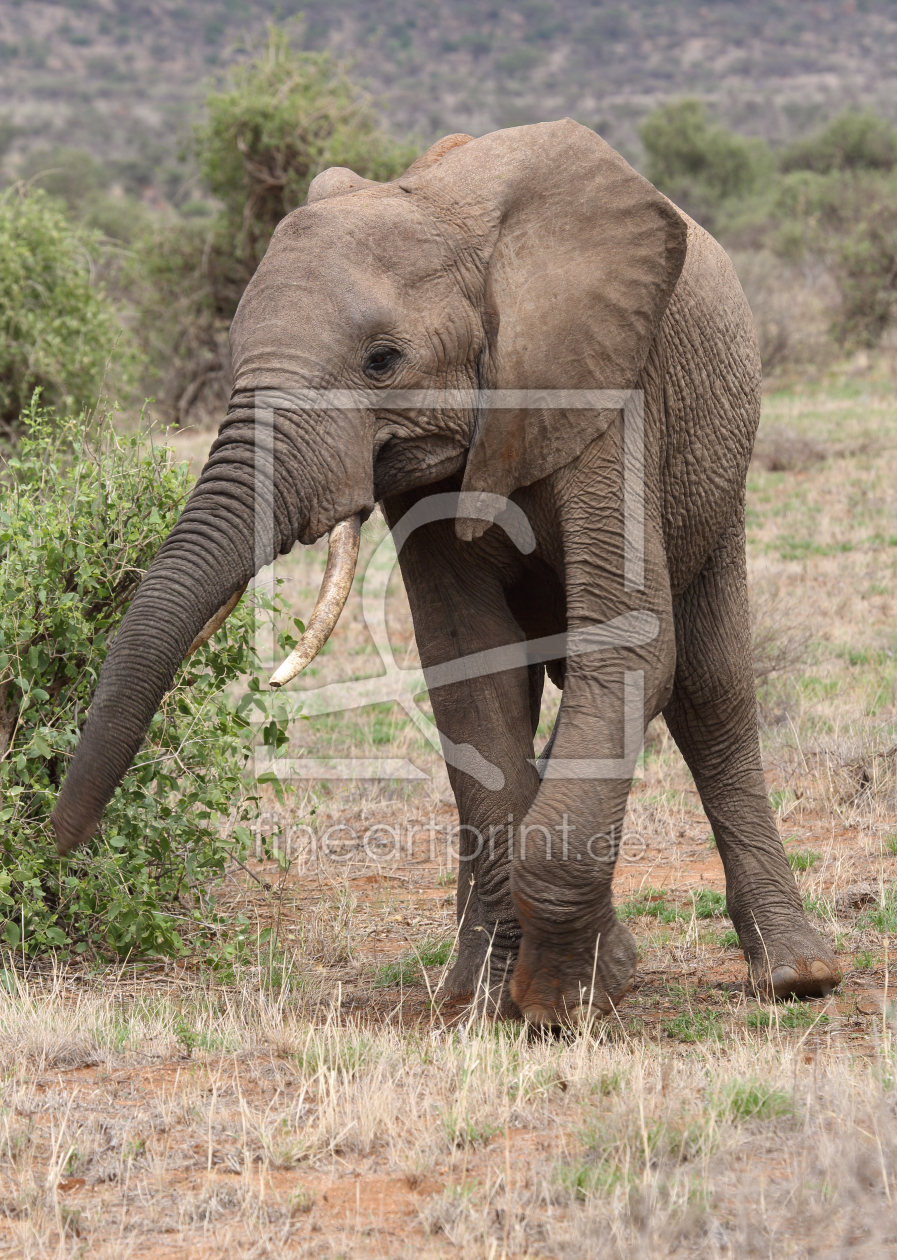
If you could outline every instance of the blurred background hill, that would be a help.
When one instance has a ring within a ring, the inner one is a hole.
[[[68,0],[64,3],[6,0],[0,8],[0,68],[5,106],[18,131],[12,139],[15,151],[57,144],[84,148],[115,167],[120,179],[169,199],[177,190],[176,138],[185,118],[201,101],[204,80],[241,57],[263,37],[267,21],[303,21],[305,48],[330,51],[350,64],[352,76],[372,92],[393,131],[428,142],[452,130],[482,134],[494,128],[570,115],[596,128],[629,158],[639,159],[638,126],[657,105],[679,96],[701,97],[726,125],[780,144],[821,124],[847,105],[860,105],[897,120],[892,74],[897,60],[897,4],[892,0],[691,0],[678,1],[523,0],[509,5],[488,0],[281,0]]]
[[[231,384],[227,332],[233,312],[279,218],[303,201],[309,181],[325,166],[345,164],[374,179],[391,179],[437,136],[571,116],[600,133],[729,249],[752,305],[768,379],[814,375],[837,361],[873,354],[893,372],[897,302],[897,0],[678,3],[527,0],[504,7],[489,0],[305,0],[196,0],[188,5],[167,0],[4,0],[0,14],[0,231],[12,242],[0,270],[0,321],[7,334],[0,356],[0,427],[10,432],[36,384],[50,404],[83,405],[101,388],[130,408],[152,394],[159,418],[181,424],[220,417]],[[34,269],[54,303],[32,302]],[[81,311],[89,313],[85,335],[71,336]]]

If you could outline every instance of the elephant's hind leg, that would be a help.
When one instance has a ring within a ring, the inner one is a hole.
[[[675,607],[677,664],[673,695],[663,715],[694,776],[722,858],[726,876],[727,907],[740,939],[753,981],[761,991],[778,996],[823,996],[839,982],[842,975],[828,946],[807,922],[768,799],[760,756],[750,638],[743,528],[737,523]]]

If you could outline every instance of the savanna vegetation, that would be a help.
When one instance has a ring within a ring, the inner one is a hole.
[[[897,130],[872,112],[847,109],[817,131],[776,151],[760,140],[744,138],[711,121],[701,101],[688,99],[662,107],[645,121],[641,134],[646,153],[645,173],[663,191],[728,245],[741,271],[758,327],[766,375],[787,365],[819,366],[838,348],[877,347],[897,321]]]
[[[846,971],[842,990],[823,1002],[763,1004],[744,988],[741,954],[725,910],[721,863],[689,774],[660,719],[649,728],[622,845],[615,899],[639,943],[639,983],[613,1018],[559,1040],[469,1022],[442,1003],[438,985],[453,956],[457,818],[439,753],[397,704],[383,703],[298,721],[262,688],[269,653],[288,649],[319,584],[325,553],[301,547],[278,568],[274,598],[260,591],[183,667],[93,845],[61,861],[50,848],[46,821],[108,643],[146,565],[180,509],[229,389],[226,325],[280,215],[300,202],[318,169],[342,163],[380,180],[401,171],[418,148],[391,135],[341,66],[324,52],[299,52],[275,29],[262,50],[213,87],[188,133],[163,205],[146,200],[137,173],[74,148],[34,149],[0,200],[0,1244],[13,1255],[114,1256],[148,1249],[206,1255],[696,1256],[892,1255],[897,1136],[890,959],[897,930],[897,413],[893,362],[897,298],[897,132],[875,113],[850,109],[778,147],[732,131],[696,98],[674,99],[641,122],[641,169],[730,248],[752,303],[769,382],[748,493],[748,546],[758,710],[769,790],[805,907]],[[355,591],[330,643],[298,685],[303,689],[382,673]],[[386,589],[390,638],[401,665],[417,659],[408,605],[383,552],[384,522],[367,525],[360,564]],[[418,777],[342,783],[300,774],[340,756],[394,759]],[[255,750],[280,757],[279,776],[250,774]],[[547,740],[560,696],[549,685],[537,742]],[[602,9],[604,40],[631,17]],[[137,417],[148,395],[154,430]]]

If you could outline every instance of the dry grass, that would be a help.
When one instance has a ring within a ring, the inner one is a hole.
[[[897,1127],[894,1104],[895,1056],[889,1024],[876,1014],[861,1043],[853,1043],[831,1004],[765,1012],[740,996],[688,1005],[658,1037],[611,1020],[592,1034],[536,1039],[517,1027],[447,1027],[438,1016],[409,1025],[400,1019],[365,1020],[319,1000],[313,1011],[285,984],[276,993],[249,982],[168,996],[92,991],[75,996],[60,978],[13,986],[0,999],[0,1151],[1,1249],[20,1256],[405,1256],[773,1256],[893,1254],[897,1234],[891,1205],[897,1186]]]
[[[439,757],[397,705],[381,704],[296,724],[293,756],[403,756],[430,777],[414,781],[301,782],[284,807],[271,798],[259,821],[254,880],[236,866],[217,894],[219,904],[250,923],[240,958],[215,977],[174,962],[94,976],[67,964],[54,973],[7,958],[0,985],[0,1247],[15,1256],[213,1256],[716,1257],[897,1257],[897,1076],[889,967],[897,934],[897,605],[897,414],[892,383],[881,377],[769,397],[749,489],[749,555],[763,747],[770,790],[807,910],[838,952],[846,978],[829,1001],[761,1006],[744,989],[744,966],[721,903],[722,869],[693,785],[661,720],[649,730],[617,873],[616,898],[640,945],[639,981],[614,1018],[564,1039],[534,1038],[518,1027],[472,1026],[440,1004],[438,986],[451,954],[456,876],[445,840],[456,817]],[[355,594],[331,644],[302,688],[381,672]],[[283,569],[298,615],[308,612],[324,561],[321,549],[300,550]],[[388,602],[390,633],[400,664],[415,662],[408,606],[394,576]],[[334,825],[349,829],[327,857],[318,841]],[[373,824],[396,831],[379,847],[360,840]],[[558,701],[546,695],[540,739],[546,739]],[[363,544],[370,556],[383,528],[373,521]]]

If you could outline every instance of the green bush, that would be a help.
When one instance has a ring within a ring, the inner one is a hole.
[[[146,360],[145,392],[156,396],[161,409],[173,421],[184,425],[197,403],[209,413],[223,415],[231,389],[228,326],[242,289],[234,281],[234,268],[221,249],[215,248],[217,224],[194,220],[179,223],[163,222],[149,225],[139,236],[134,252],[124,269],[123,282],[135,308],[135,331]]]
[[[836,283],[839,300],[831,322],[834,335],[844,345],[875,345],[897,318],[897,174],[870,170],[833,170],[826,174],[798,170],[782,177],[774,202],[772,243],[779,253],[789,259],[812,258],[824,264]]]
[[[834,240],[829,251],[830,264],[838,285],[841,303],[834,329],[843,344],[875,345],[897,318],[897,179],[886,180],[875,180],[863,201],[862,208],[845,232]]]
[[[140,436],[117,436],[108,423],[92,436],[83,421],[59,421],[33,404],[23,418],[20,448],[1,473],[0,534],[3,598],[0,602],[0,938],[11,948],[33,955],[52,948],[72,948],[91,957],[177,954],[186,950],[185,931],[226,955],[240,948],[240,926],[222,947],[210,886],[250,838],[243,824],[251,804],[242,780],[251,727],[227,696],[229,687],[256,664],[252,643],[252,608],[241,605],[218,634],[187,662],[152,723],[145,744],[106,812],[100,836],[67,859],[56,858],[48,819],[91,698],[108,644],[149,562],[176,519],[192,482],[185,465],[174,466],[171,451]],[[282,743],[285,720],[275,711],[266,738],[275,748]],[[248,698],[263,701],[253,677]],[[226,822],[234,838],[224,839]]]
[[[0,423],[9,434],[36,387],[41,388],[46,403],[74,412],[95,404],[114,352],[117,381],[128,378],[134,361],[116,311],[103,292],[92,283],[93,256],[100,249],[97,234],[73,228],[63,209],[41,190],[28,190],[18,184],[0,196]]]
[[[825,174],[834,171],[857,170],[892,170],[897,163],[897,131],[883,119],[873,113],[848,110],[840,114],[819,132],[812,136],[799,139],[786,147],[780,155],[780,168],[786,172],[804,170]]]
[[[88,151],[64,146],[56,146],[49,148],[32,150],[25,159],[19,172],[24,183],[37,185],[50,196],[63,201],[71,215],[78,217],[83,207],[105,190],[109,181],[105,170]]]
[[[756,192],[773,174],[773,160],[765,141],[744,137],[708,121],[703,102],[696,99],[685,99],[662,106],[648,117],[639,132],[647,155],[646,175],[651,182],[704,226],[713,229],[728,206]]]
[[[22,182],[45,193],[64,208],[68,219],[101,240],[103,251],[91,250],[93,261],[99,263],[98,274],[112,287],[116,286],[121,246],[130,244],[147,226],[152,216],[146,206],[122,186],[129,181],[116,179],[117,187],[113,190],[113,170],[95,160],[88,151],[64,146],[35,150],[28,154],[18,172]],[[130,164],[116,163],[121,167]]]
[[[737,248],[768,249],[793,265],[811,261],[832,279],[837,298],[831,310],[831,334],[843,347],[874,346],[897,320],[897,129],[873,112],[845,111],[814,135],[795,141],[779,153],[777,162],[764,142],[741,136],[709,122],[702,101],[688,98],[665,105],[650,115],[640,131],[647,155],[646,176],[694,218]],[[779,340],[783,338],[781,317],[772,321]]]

